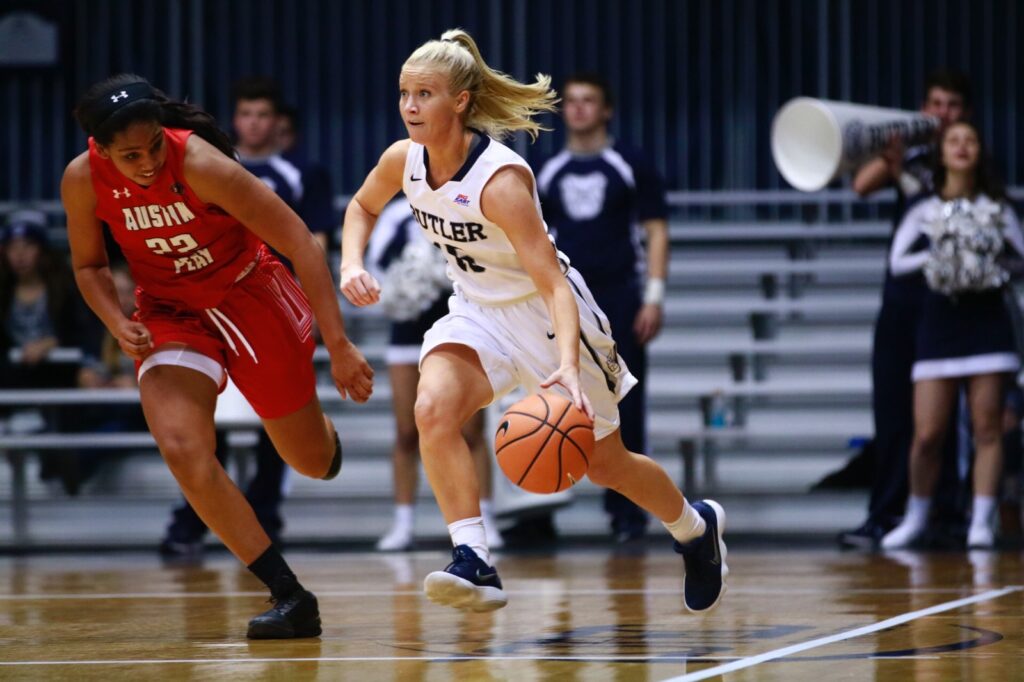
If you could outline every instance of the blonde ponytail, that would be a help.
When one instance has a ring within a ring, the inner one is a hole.
[[[466,89],[470,94],[470,102],[465,117],[465,126],[479,129],[494,138],[501,139],[516,131],[526,131],[534,140],[542,130],[549,130],[533,120],[535,115],[555,111],[559,96],[550,88],[551,78],[545,74],[537,74],[537,80],[531,84],[521,83],[507,75],[488,66],[471,35],[460,29],[445,31],[440,40],[431,40],[417,48],[404,64],[402,69],[422,67],[435,68],[447,74],[450,92],[454,95]]]

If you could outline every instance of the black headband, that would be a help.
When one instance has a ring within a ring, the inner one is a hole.
[[[111,117],[114,113],[130,103],[141,100],[156,100],[155,92],[150,84],[145,82],[135,82],[117,87],[102,97],[101,96],[94,128],[98,128]]]

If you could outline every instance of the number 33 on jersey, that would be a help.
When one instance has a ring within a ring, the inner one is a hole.
[[[164,128],[167,151],[166,162],[148,187],[128,182],[110,162],[97,154],[94,141],[90,140],[90,164],[97,203],[96,216],[106,223],[129,263],[136,281],[149,295],[180,301],[196,307],[214,307],[242,270],[254,260],[261,241],[235,219],[216,206],[202,201],[189,186],[184,175],[185,146],[192,131]]]

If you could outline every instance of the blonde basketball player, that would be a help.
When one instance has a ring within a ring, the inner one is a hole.
[[[415,412],[424,467],[455,545],[451,565],[426,577],[425,594],[437,603],[475,611],[498,609],[508,602],[485,541],[475,468],[460,428],[475,412],[520,385],[530,392],[558,385],[594,422],[597,444],[587,473],[596,484],[615,489],[664,522],[684,560],[684,603],[690,611],[704,612],[716,606],[725,590],[724,512],[715,501],[688,503],[664,470],[648,457],[626,451],[619,434],[617,402],[637,383],[616,352],[607,322],[581,277],[554,246],[541,215],[535,180],[527,162],[497,141],[509,133],[523,130],[535,138],[541,128],[531,117],[554,109],[556,98],[545,75],[532,84],[522,84],[488,67],[468,33],[456,29],[420,46],[405,62],[400,75],[400,111],[410,136],[387,149],[349,205],[344,222],[340,289],[356,306],[378,302],[380,285],[363,267],[363,252],[377,217],[395,193],[403,189],[425,234],[445,254],[455,289],[448,314],[427,331],[422,348]]]

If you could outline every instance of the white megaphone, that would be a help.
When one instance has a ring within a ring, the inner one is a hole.
[[[907,144],[919,143],[929,138],[939,126],[939,119],[921,113],[840,102],[801,97],[791,100],[778,111],[772,124],[771,139],[772,155],[779,172],[794,187],[803,191],[815,191],[823,188],[839,175],[854,169],[868,157],[886,146],[893,136],[898,136]]]

